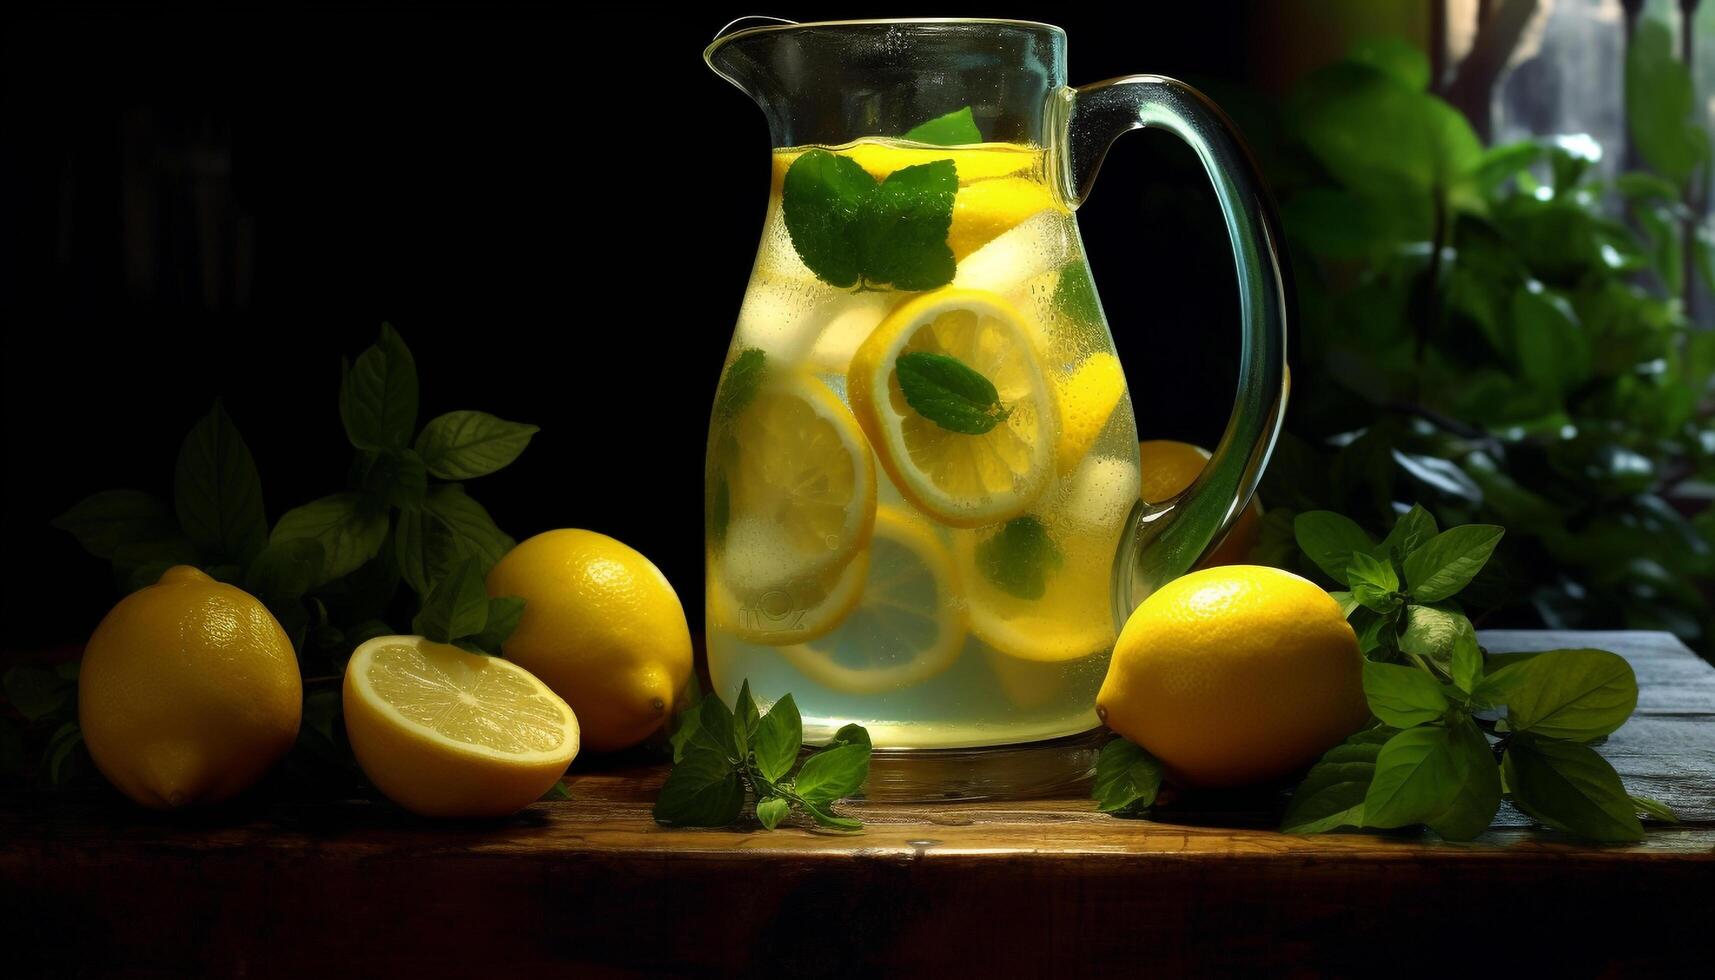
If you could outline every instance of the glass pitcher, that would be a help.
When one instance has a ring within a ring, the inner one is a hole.
[[[730,704],[746,681],[763,704],[792,693],[809,743],[827,740],[847,722],[866,726],[877,749],[922,757],[952,750],[1066,740],[1097,728],[1094,704],[1120,624],[1155,587],[1189,570],[1247,506],[1277,433],[1285,398],[1285,294],[1276,223],[1254,167],[1224,115],[1199,93],[1170,78],[1141,75],[1067,88],[1064,32],[1040,22],[956,19],[803,23],[748,17],[727,27],[705,51],[707,64],[758,102],[772,130],[772,181],[762,238],[713,409],[706,470],[707,641],[713,685]],[[1168,129],[1193,147],[1213,181],[1229,232],[1242,290],[1241,378],[1232,418],[1201,479],[1173,500],[1140,501],[1138,438],[1129,397],[1074,220],[1113,138],[1145,125]],[[1060,759],[1088,771],[1090,739]],[[970,796],[996,788],[964,782]]]

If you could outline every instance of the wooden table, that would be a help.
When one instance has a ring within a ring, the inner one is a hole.
[[[1483,642],[1494,651],[1599,645],[1628,656],[1642,686],[1637,715],[1602,748],[1634,791],[1670,802],[1685,820],[1634,846],[1591,846],[1538,830],[1510,809],[1478,842],[1453,845],[1415,834],[1290,837],[1265,829],[1275,799],[1133,821],[1101,816],[1086,799],[928,805],[854,804],[849,809],[869,826],[860,834],[663,830],[648,815],[662,770],[573,771],[567,801],[539,804],[502,824],[452,825],[417,822],[380,803],[280,806],[187,822],[102,800],[14,799],[0,813],[0,954],[24,975],[483,976],[540,968],[581,975],[788,970],[771,976],[1003,975],[1177,974],[1253,970],[1326,974],[1709,975],[1715,944],[1715,671],[1666,634],[1489,632]]]

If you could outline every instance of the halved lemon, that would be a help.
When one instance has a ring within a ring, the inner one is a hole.
[[[977,527],[1007,520],[1026,512],[1050,480],[1060,425],[1056,396],[1046,376],[1032,331],[1019,311],[994,292],[945,287],[910,300],[891,312],[856,351],[848,371],[848,394],[854,414],[895,485],[912,504],[941,523],[956,527]],[[901,386],[897,362],[907,352],[949,356],[992,383],[1003,417],[984,433],[972,434],[947,428],[911,407]]]
[[[932,527],[906,509],[884,506],[878,510],[860,602],[845,616],[839,628],[818,639],[782,648],[780,652],[805,675],[828,688],[848,693],[876,694],[914,686],[944,671],[956,661],[968,635],[950,555]]]
[[[571,708],[534,675],[507,660],[477,654],[415,636],[381,636],[360,644],[347,665],[343,691],[344,721],[355,756],[365,774],[385,795],[406,809],[423,816],[475,818],[507,815],[535,801],[559,779],[579,750],[581,732]]]
[[[869,543],[876,505],[876,476],[869,446],[853,415],[826,384],[799,371],[767,367],[764,382],[723,431],[717,433],[712,473],[716,506],[713,568],[728,591],[742,602],[752,602],[769,593],[823,580],[830,592],[838,574]]]

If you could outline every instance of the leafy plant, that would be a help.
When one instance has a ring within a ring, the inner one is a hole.
[[[796,810],[826,828],[848,831],[861,829],[861,823],[833,812],[833,803],[858,791],[867,779],[871,745],[867,730],[856,724],[843,726],[827,744],[798,765],[802,741],[801,719],[791,694],[784,695],[765,714],[759,711],[746,681],[732,710],[718,696],[705,696],[681,715],[672,739],[675,764],[654,806],[654,819],[666,825],[724,828],[740,820],[747,795],[754,800],[756,821],[771,831]]]
[[[1297,283],[1302,337],[1287,428],[1260,490],[1271,506],[1260,554],[1266,560],[1315,575],[1292,544],[1296,513],[1337,510],[1367,529],[1387,528],[1414,498],[1443,522],[1505,525],[1510,533],[1463,596],[1485,621],[1496,624],[1668,629],[1708,650],[1709,591],[1715,582],[1715,516],[1688,517],[1691,505],[1675,498],[1686,481],[1715,479],[1715,434],[1708,395],[1715,366],[1715,333],[1694,330],[1678,297],[1684,285],[1681,226],[1693,219],[1682,186],[1709,167],[1708,139],[1691,113],[1690,79],[1652,28],[1641,28],[1626,72],[1634,141],[1657,172],[1600,176],[1601,147],[1582,134],[1484,148],[1459,113],[1425,89],[1429,75],[1423,56],[1404,42],[1366,41],[1346,60],[1307,77],[1287,99],[1262,149],[1279,195]],[[1697,270],[1715,284],[1715,266],[1703,248]],[[1381,586],[1365,577],[1352,593],[1373,596]]]
[[[1300,514],[1294,524],[1301,552],[1347,589],[1330,592],[1352,623],[1364,655],[1363,689],[1373,717],[1369,725],[1323,755],[1298,784],[1281,823],[1284,832],[1313,833],[1345,828],[1393,828],[1423,824],[1449,840],[1471,840],[1490,826],[1504,797],[1542,824],[1597,841],[1637,840],[1643,835],[1639,812],[1672,821],[1672,810],[1655,800],[1628,795],[1612,767],[1589,745],[1621,727],[1637,704],[1636,680],[1626,660],[1605,650],[1575,649],[1487,656],[1455,598],[1478,576],[1504,535],[1500,527],[1468,524],[1441,531],[1427,510],[1414,506],[1377,542],[1348,518],[1324,510]],[[1121,739],[1103,747],[1093,794],[1105,812],[1138,813],[1151,807],[1162,784],[1161,766],[1141,747]]]
[[[171,505],[153,494],[127,489],[97,492],[76,504],[52,522],[110,565],[122,593],[153,584],[170,565],[193,564],[217,579],[240,586],[264,602],[290,636],[305,675],[338,674],[354,646],[374,636],[396,633],[399,622],[432,639],[493,653],[516,625],[524,603],[519,598],[487,598],[482,582],[491,566],[515,544],[459,482],[490,474],[516,461],[538,428],[474,411],[449,411],[418,428],[419,386],[414,358],[398,332],[384,324],[377,342],[343,367],[337,408],[353,453],[345,489],[286,511],[269,527],[259,469],[237,426],[219,402],[186,434],[175,463]],[[8,698],[32,731],[53,730],[45,743],[44,772],[53,783],[76,771],[75,664],[54,668],[17,665],[4,677]],[[319,748],[336,753],[337,702],[312,691],[306,698],[305,740],[326,736]],[[12,731],[0,745],[25,739]]]

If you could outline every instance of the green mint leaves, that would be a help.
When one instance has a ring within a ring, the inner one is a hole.
[[[858,821],[837,815],[831,805],[859,791],[867,779],[872,745],[866,730],[858,725],[843,726],[828,744],[797,766],[802,744],[801,718],[791,694],[785,695],[765,713],[759,711],[746,681],[732,710],[711,693],[681,715],[671,739],[675,764],[654,806],[655,821],[673,826],[726,827],[740,820],[747,794],[755,799],[755,818],[766,829],[775,829],[796,810],[824,828],[848,831],[862,829]]]
[[[967,106],[922,123],[903,134],[903,139],[914,142],[942,146],[968,145],[982,142],[982,135],[975,122],[971,107]]]
[[[799,257],[819,279],[841,289],[862,284],[889,284],[900,290],[926,290],[950,283],[957,265],[946,241],[958,184],[954,161],[946,160],[902,168],[878,183],[852,158],[814,148],[795,159],[784,177],[782,209],[786,227]]]
[[[1035,600],[1042,598],[1046,591],[1048,577],[1063,566],[1064,555],[1049,535],[1046,527],[1037,517],[1026,515],[1008,522],[993,536],[979,543],[976,548],[977,563],[986,578],[998,588],[1020,599]]]
[[[466,558],[432,588],[412,622],[414,632],[436,642],[455,644],[473,652],[498,654],[501,645],[515,629],[521,617],[525,602],[519,597],[487,597],[483,573],[477,559]]]
[[[1670,820],[1673,812],[1655,801],[1628,796],[1610,764],[1586,744],[1616,731],[1630,715],[1638,700],[1635,675],[1624,659],[1607,651],[1578,649],[1487,659],[1468,620],[1450,600],[1479,574],[1503,536],[1501,527],[1471,524],[1440,531],[1427,511],[1414,506],[1378,545],[1356,523],[1336,514],[1314,511],[1298,515],[1294,526],[1300,549],[1322,570],[1351,590],[1338,594],[1364,649],[1363,689],[1379,727],[1366,729],[1324,755],[1301,782],[1281,826],[1288,832],[1313,833],[1344,827],[1388,828],[1424,825],[1450,840],[1469,840],[1489,827],[1504,797],[1544,825],[1594,840],[1638,840],[1642,834],[1639,812]]]
[[[961,434],[979,435],[989,432],[1011,413],[1001,402],[997,390],[989,379],[950,355],[922,352],[906,352],[896,359],[896,373],[906,401],[917,413],[943,429]]]
[[[1148,810],[1155,802],[1163,781],[1164,771],[1162,765],[1141,747],[1120,737],[1106,744],[1098,756],[1097,772],[1092,794],[1102,812],[1126,815],[1136,815]]]

